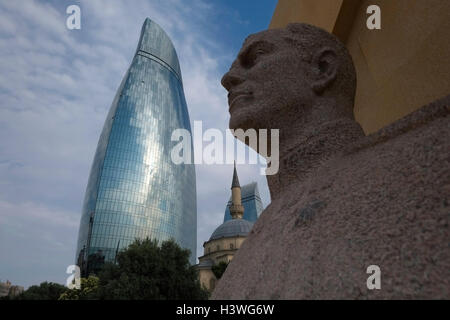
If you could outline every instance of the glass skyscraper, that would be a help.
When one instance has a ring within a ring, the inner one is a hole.
[[[177,54],[170,39],[159,25],[147,18],[142,27],[139,43],[131,65],[125,75],[114,99],[103,128],[92,165],[83,205],[78,240],[76,259],[84,274],[95,270],[105,261],[114,261],[117,251],[127,246],[137,238],[153,238],[162,241],[173,237],[177,243],[191,251],[191,263],[195,264],[197,228],[195,165],[177,164],[172,163],[170,155],[172,147],[179,142],[171,142],[172,131],[179,128],[191,131],[188,111],[185,100],[180,69]]]
[[[241,189],[242,205],[244,208],[244,212],[243,219],[251,222],[255,222],[258,218],[260,214],[263,210],[263,205],[260,196],[257,183],[255,182],[242,186]],[[224,222],[231,220],[231,216],[229,208],[232,202],[230,198],[226,206],[224,217]]]

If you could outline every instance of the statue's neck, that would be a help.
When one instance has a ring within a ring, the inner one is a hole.
[[[346,118],[337,119],[320,123],[310,123],[308,126],[301,129],[297,128],[288,128],[284,130],[280,129],[280,153],[279,170],[277,174],[273,175],[268,175],[267,179],[272,201],[276,200],[285,192],[295,185],[297,189],[305,179],[314,169],[340,151],[347,145],[364,136],[363,131],[359,124],[352,119]]]

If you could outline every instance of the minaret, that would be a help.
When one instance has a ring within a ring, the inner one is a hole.
[[[242,206],[241,199],[241,190],[237,173],[236,169],[236,165],[234,162],[234,170],[232,184],[231,188],[232,192],[232,203],[229,208],[232,219],[242,219],[244,211],[244,207]]]

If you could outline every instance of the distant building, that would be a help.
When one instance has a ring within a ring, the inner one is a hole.
[[[85,194],[79,231],[76,261],[84,276],[97,271],[104,262],[114,262],[117,253],[120,249],[125,248],[137,238],[141,239],[150,238],[162,241],[172,238],[182,247],[191,250],[190,262],[195,264],[197,233],[196,181],[194,164],[175,164],[171,158],[171,149],[176,143],[171,140],[171,134],[176,128],[191,131],[189,116],[184,94],[181,73],[176,51],[169,37],[159,25],[147,18],[143,24],[139,42],[132,62],[122,81],[112,104],[100,137],[92,166]]]
[[[0,282],[0,297],[3,297],[8,295],[9,294],[9,290],[11,286],[11,284],[7,279],[6,283]]]
[[[0,297],[8,296],[13,297],[18,295],[24,291],[24,287],[20,286],[12,285],[10,281],[8,279],[5,283],[1,282],[0,283]]]
[[[244,212],[243,219],[247,220],[251,222],[255,222],[263,210],[263,205],[260,196],[257,183],[253,181],[252,183],[245,185],[241,188],[242,200],[242,204],[244,208]],[[229,208],[232,202],[231,196],[226,206],[224,217],[224,222],[232,219]]]
[[[199,263],[196,267],[199,272],[200,284],[211,292],[215,287],[217,279],[212,270],[213,266],[222,262],[228,263],[232,260],[234,255],[241,246],[253,226],[253,222],[243,218],[245,214],[243,203],[243,198],[237,174],[236,167],[234,169],[232,185],[231,187],[232,193],[231,199],[227,207],[231,219],[224,221],[212,234],[209,240],[204,243],[204,255],[199,258]],[[256,188],[250,184],[248,190],[253,190],[257,192],[257,186]]]

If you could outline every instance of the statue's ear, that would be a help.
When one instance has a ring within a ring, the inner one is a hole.
[[[331,85],[336,78],[337,75],[338,63],[337,55],[334,49],[328,48],[323,48],[314,55],[312,62],[312,66],[314,70],[314,75],[312,83],[312,88],[318,95],[322,94],[325,89]]]

